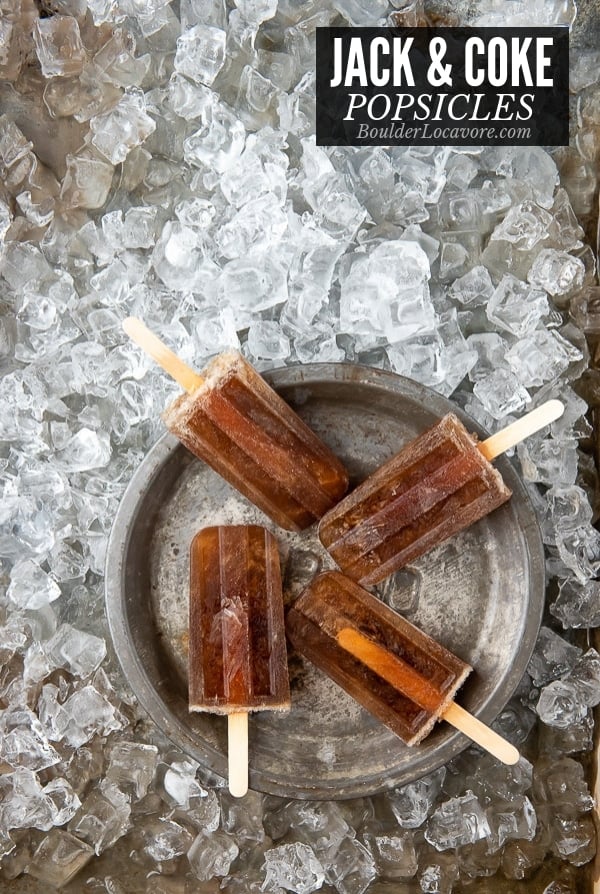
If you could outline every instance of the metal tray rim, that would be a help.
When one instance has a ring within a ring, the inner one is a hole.
[[[195,737],[165,704],[151,682],[133,645],[126,612],[124,578],[132,527],[146,492],[176,449],[184,449],[173,435],[167,432],[155,442],[134,474],[120,502],[109,537],[105,572],[105,597],[108,625],[117,657],[127,682],[141,705],[167,737],[201,764],[214,765],[213,750]],[[522,678],[532,653],[540,626],[544,607],[545,577],[544,549],[538,524],[527,493],[514,467],[505,456],[496,462],[500,472],[512,479],[509,486],[520,489],[518,512],[524,535],[529,547],[529,592],[531,596],[518,658],[507,671],[500,684],[477,712],[477,716],[489,724],[501,712]],[[441,416],[448,412],[448,400],[417,382],[387,371],[351,363],[312,363],[298,366],[274,368],[263,374],[266,380],[277,388],[339,381],[405,395],[426,403],[431,410]],[[295,778],[292,792],[288,781],[275,778],[264,779],[262,771],[250,771],[250,785],[260,791],[291,798],[347,798],[384,791],[402,782],[391,775],[385,784],[368,776],[339,793],[339,786],[315,785]],[[456,731],[439,750],[439,758],[432,764],[430,754],[422,771],[423,775],[448,762],[468,746],[468,740]],[[484,437],[489,433],[460,408],[453,405],[452,410],[471,430]]]

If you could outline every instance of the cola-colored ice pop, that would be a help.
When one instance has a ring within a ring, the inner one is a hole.
[[[325,572],[315,577],[288,612],[286,618],[286,632],[295,649],[327,674],[363,706],[391,729],[408,745],[417,745],[429,734],[438,720],[445,719],[505,763],[515,763],[520,758],[517,749],[475,717],[454,702],[455,695],[473,668],[340,572]]]
[[[343,572],[354,580],[367,585],[375,584],[419,557],[438,544],[474,523],[506,502],[511,495],[500,474],[491,464],[490,460],[519,441],[558,418],[565,408],[558,400],[546,403],[482,443],[470,434],[454,414],[447,415],[386,462],[344,499],[324,515],[319,526],[319,537]]]
[[[247,712],[267,710],[282,711],[289,709],[290,701],[279,555],[276,540],[270,532],[257,525],[207,527],[198,532],[192,542],[190,556],[189,648],[189,711],[205,711],[229,715],[229,785],[233,794],[242,795],[247,788]]]
[[[129,318],[124,323],[125,331],[184,387],[186,392],[174,401],[162,415],[166,426],[193,453],[209,465],[281,527],[298,532],[314,523],[344,495],[348,486],[348,476],[343,466],[331,451],[238,352],[226,352],[217,356],[200,375],[186,365],[137,319]]]

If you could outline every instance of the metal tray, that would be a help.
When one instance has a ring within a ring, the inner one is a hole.
[[[155,444],[132,479],[115,518],[107,555],[106,604],[109,624],[118,657],[131,688],[152,719],[176,745],[218,776],[226,775],[226,721],[220,716],[187,713],[188,548],[194,532],[205,525],[260,522],[277,534],[283,561],[285,599],[289,604],[317,570],[333,566],[312,529],[301,534],[284,533],[167,433]],[[502,457],[496,464],[514,495],[510,502],[468,530],[450,540],[377,589],[381,597],[476,668],[459,695],[460,703],[489,723],[496,717],[516,688],[530,658],[539,627],[544,599],[544,559],[539,529],[523,485],[508,459]],[[296,798],[344,798],[374,793],[418,778],[447,762],[469,744],[467,739],[442,722],[418,748],[409,748],[319,671],[290,651],[292,706],[290,714],[260,713],[250,716],[250,785],[259,791]],[[270,371],[264,376],[346,463],[354,484],[451,408],[474,431],[485,434],[475,422],[436,393],[400,376],[351,364],[312,364]]]

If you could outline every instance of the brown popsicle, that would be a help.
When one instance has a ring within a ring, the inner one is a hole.
[[[338,572],[326,572],[316,577],[289,610],[286,619],[286,631],[293,646],[327,674],[370,712],[388,726],[409,745],[417,745],[431,732],[437,720],[444,718],[505,763],[515,763],[520,758],[517,749],[454,702],[456,693],[473,668],[410,623],[357,584]]]
[[[290,701],[278,543],[270,532],[257,525],[207,527],[198,532],[192,542],[190,554],[189,657],[189,711],[206,711],[229,715],[230,788],[234,794],[243,794],[247,786],[247,712],[262,710],[289,710]]]
[[[344,495],[348,486],[348,477],[344,467],[331,451],[239,353],[226,351],[209,363],[201,376],[187,366],[138,320],[130,318],[123,323],[126,332],[189,392],[180,396],[162,414],[166,426],[193,453],[205,462],[283,528],[299,531],[314,523]]]
[[[510,499],[511,493],[489,460],[559,416],[565,408],[559,401],[550,401],[480,444],[465,428],[455,415],[449,414],[416,438],[378,469],[344,499],[324,515],[319,525],[319,537],[343,572],[354,580],[367,585],[374,584],[413,561],[441,542],[474,523]]]

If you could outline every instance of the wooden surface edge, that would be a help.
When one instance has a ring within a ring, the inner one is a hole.
[[[592,793],[594,800],[593,817],[596,830],[596,841],[597,849],[595,857],[591,865],[592,880],[590,890],[595,894],[600,894],[600,729],[600,705],[594,708],[594,743],[592,763]],[[591,634],[591,645],[600,652],[600,629],[592,629]]]

